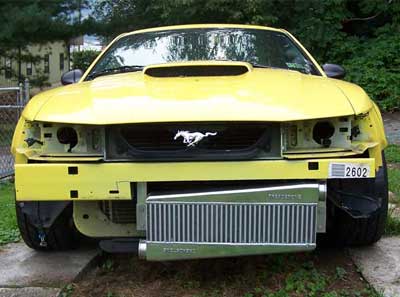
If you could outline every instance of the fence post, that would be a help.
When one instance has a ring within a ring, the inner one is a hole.
[[[21,106],[23,105],[24,87],[23,83],[21,81],[18,86],[19,86],[19,90],[17,92],[17,101],[16,103],[18,107],[17,110],[17,121],[21,114]]]
[[[22,82],[21,81],[18,85],[19,89],[17,93],[17,105],[22,105],[23,101],[24,91],[24,87]]]
[[[24,105],[27,104],[30,98],[30,87],[28,78],[26,78],[24,82],[24,101],[23,103]]]

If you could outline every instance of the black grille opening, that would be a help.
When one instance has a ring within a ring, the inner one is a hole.
[[[252,159],[258,157],[280,157],[280,131],[279,124],[269,123],[163,123],[161,124],[144,124],[111,126],[107,132],[107,159],[166,160],[231,160]]]
[[[101,212],[112,222],[116,224],[132,224],[136,223],[136,205],[134,201],[100,201],[99,205]]]
[[[132,126],[122,127],[120,130],[121,135],[129,145],[140,150],[148,151],[152,151],[160,149],[165,150],[187,150],[188,146],[183,141],[184,133],[189,131],[181,131],[183,135],[174,139],[179,130],[173,127],[168,127],[162,128],[157,125],[141,127]],[[217,150],[244,149],[255,144],[261,137],[265,130],[264,127],[257,126],[249,127],[241,126],[233,127],[214,127],[210,126],[209,129],[202,128],[192,129],[193,133],[197,132],[206,135],[200,142],[196,143],[193,147]]]
[[[145,70],[145,74],[154,77],[190,77],[219,76],[232,76],[241,75],[248,72],[249,70],[246,66],[240,65],[190,65],[185,66],[159,67],[149,68]]]

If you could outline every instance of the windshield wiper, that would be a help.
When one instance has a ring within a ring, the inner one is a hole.
[[[255,63],[249,63],[255,68],[264,68],[275,69],[279,69],[278,67],[274,67],[266,65]]]
[[[88,75],[87,78],[87,79],[91,80],[97,77],[101,76],[114,74],[121,73],[130,72],[141,71],[146,66],[140,65],[126,65],[118,67],[105,69],[97,72],[94,72]]]
[[[287,68],[275,67],[259,64],[255,63],[251,63],[254,68],[262,68],[277,69],[290,70],[299,72],[303,74],[311,74],[311,72],[307,72],[303,67],[294,68]]]

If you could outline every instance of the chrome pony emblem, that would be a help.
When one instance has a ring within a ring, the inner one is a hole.
[[[200,132],[180,131],[178,131],[173,139],[176,140],[180,137],[183,137],[183,143],[188,145],[186,146],[189,147],[194,146],[198,143],[203,139],[210,136],[214,136],[217,135],[217,132],[208,132],[204,133],[204,134]]]

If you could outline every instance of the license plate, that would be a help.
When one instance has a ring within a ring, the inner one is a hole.
[[[369,165],[354,163],[330,163],[329,172],[329,177],[332,178],[368,178],[370,175],[370,167]]]

